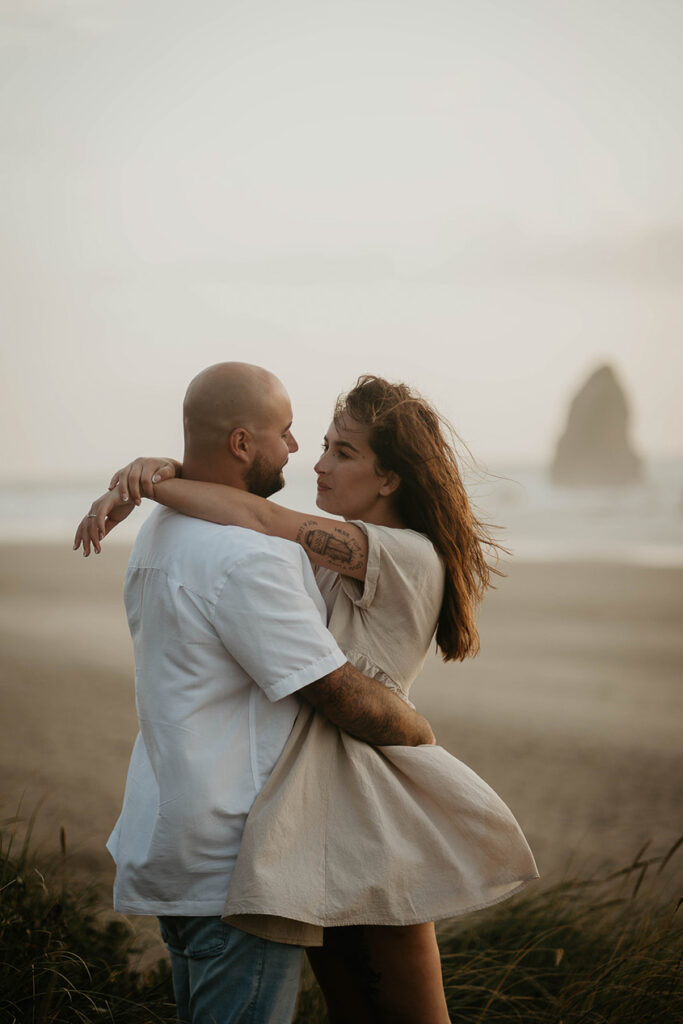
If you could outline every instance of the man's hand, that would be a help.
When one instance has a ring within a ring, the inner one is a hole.
[[[400,745],[413,746],[436,743],[435,738],[428,721],[397,695],[377,680],[365,676],[348,662],[323,678],[301,689],[298,693],[332,722],[356,738],[373,745]]]

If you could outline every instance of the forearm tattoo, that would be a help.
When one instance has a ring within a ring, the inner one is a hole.
[[[314,525],[319,521],[313,519],[302,524],[298,531],[296,539],[310,553],[320,555],[342,573],[359,569],[363,563],[363,553],[359,544],[354,539],[348,530],[341,525],[330,530],[320,528]]]
[[[327,685],[313,684],[312,701],[321,713],[347,732],[359,739],[374,745],[415,745],[423,741],[420,728],[421,718],[404,702],[385,688],[382,683],[366,678],[348,662],[328,677]]]

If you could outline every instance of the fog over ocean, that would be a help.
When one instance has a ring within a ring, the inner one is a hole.
[[[627,487],[572,489],[551,485],[545,467],[510,465],[488,465],[488,471],[470,481],[469,494],[487,521],[503,527],[498,537],[518,560],[527,562],[594,561],[659,568],[683,566],[683,458],[646,463],[641,484]],[[70,544],[78,521],[103,488],[104,478],[83,481],[6,483],[0,486],[0,543],[59,542]],[[316,502],[313,473],[291,467],[286,470],[287,486],[275,499],[302,511],[313,511]],[[107,543],[130,544],[153,504],[147,502],[108,538]]]

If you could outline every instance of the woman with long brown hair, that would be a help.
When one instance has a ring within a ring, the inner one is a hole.
[[[225,909],[226,921],[271,939],[305,945],[328,1004],[330,1021],[444,1024],[448,1019],[433,921],[471,911],[507,898],[537,876],[533,857],[512,814],[482,780],[439,746],[371,748],[342,732],[304,705],[284,752],[249,814]],[[330,630],[351,663],[405,697],[423,663],[434,635],[444,660],[462,660],[480,649],[475,611],[491,580],[485,550],[497,547],[470,505],[447,426],[436,411],[409,387],[366,374],[337,403],[318,464],[318,508],[345,521],[295,512],[258,496],[257,480],[249,490],[171,478],[182,471],[172,460],[139,459],[114,475],[112,492],[96,502],[76,534],[87,554],[144,494],[180,512],[224,524],[250,528],[295,541],[307,551],[328,609]]]

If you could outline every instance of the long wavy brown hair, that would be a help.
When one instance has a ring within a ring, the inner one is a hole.
[[[392,383],[373,375],[362,375],[352,389],[337,400],[334,418],[338,423],[345,414],[369,428],[369,444],[376,457],[377,472],[395,472],[401,481],[395,496],[397,512],[407,527],[424,534],[432,541],[445,566],[445,590],[436,633],[436,641],[445,661],[460,660],[478,653],[480,645],[475,615],[484,593],[491,584],[491,574],[503,575],[486,561],[485,547],[497,554],[501,549],[492,536],[491,527],[479,520],[472,507],[462,480],[455,448],[457,437],[452,427],[420,395],[403,383]]]

